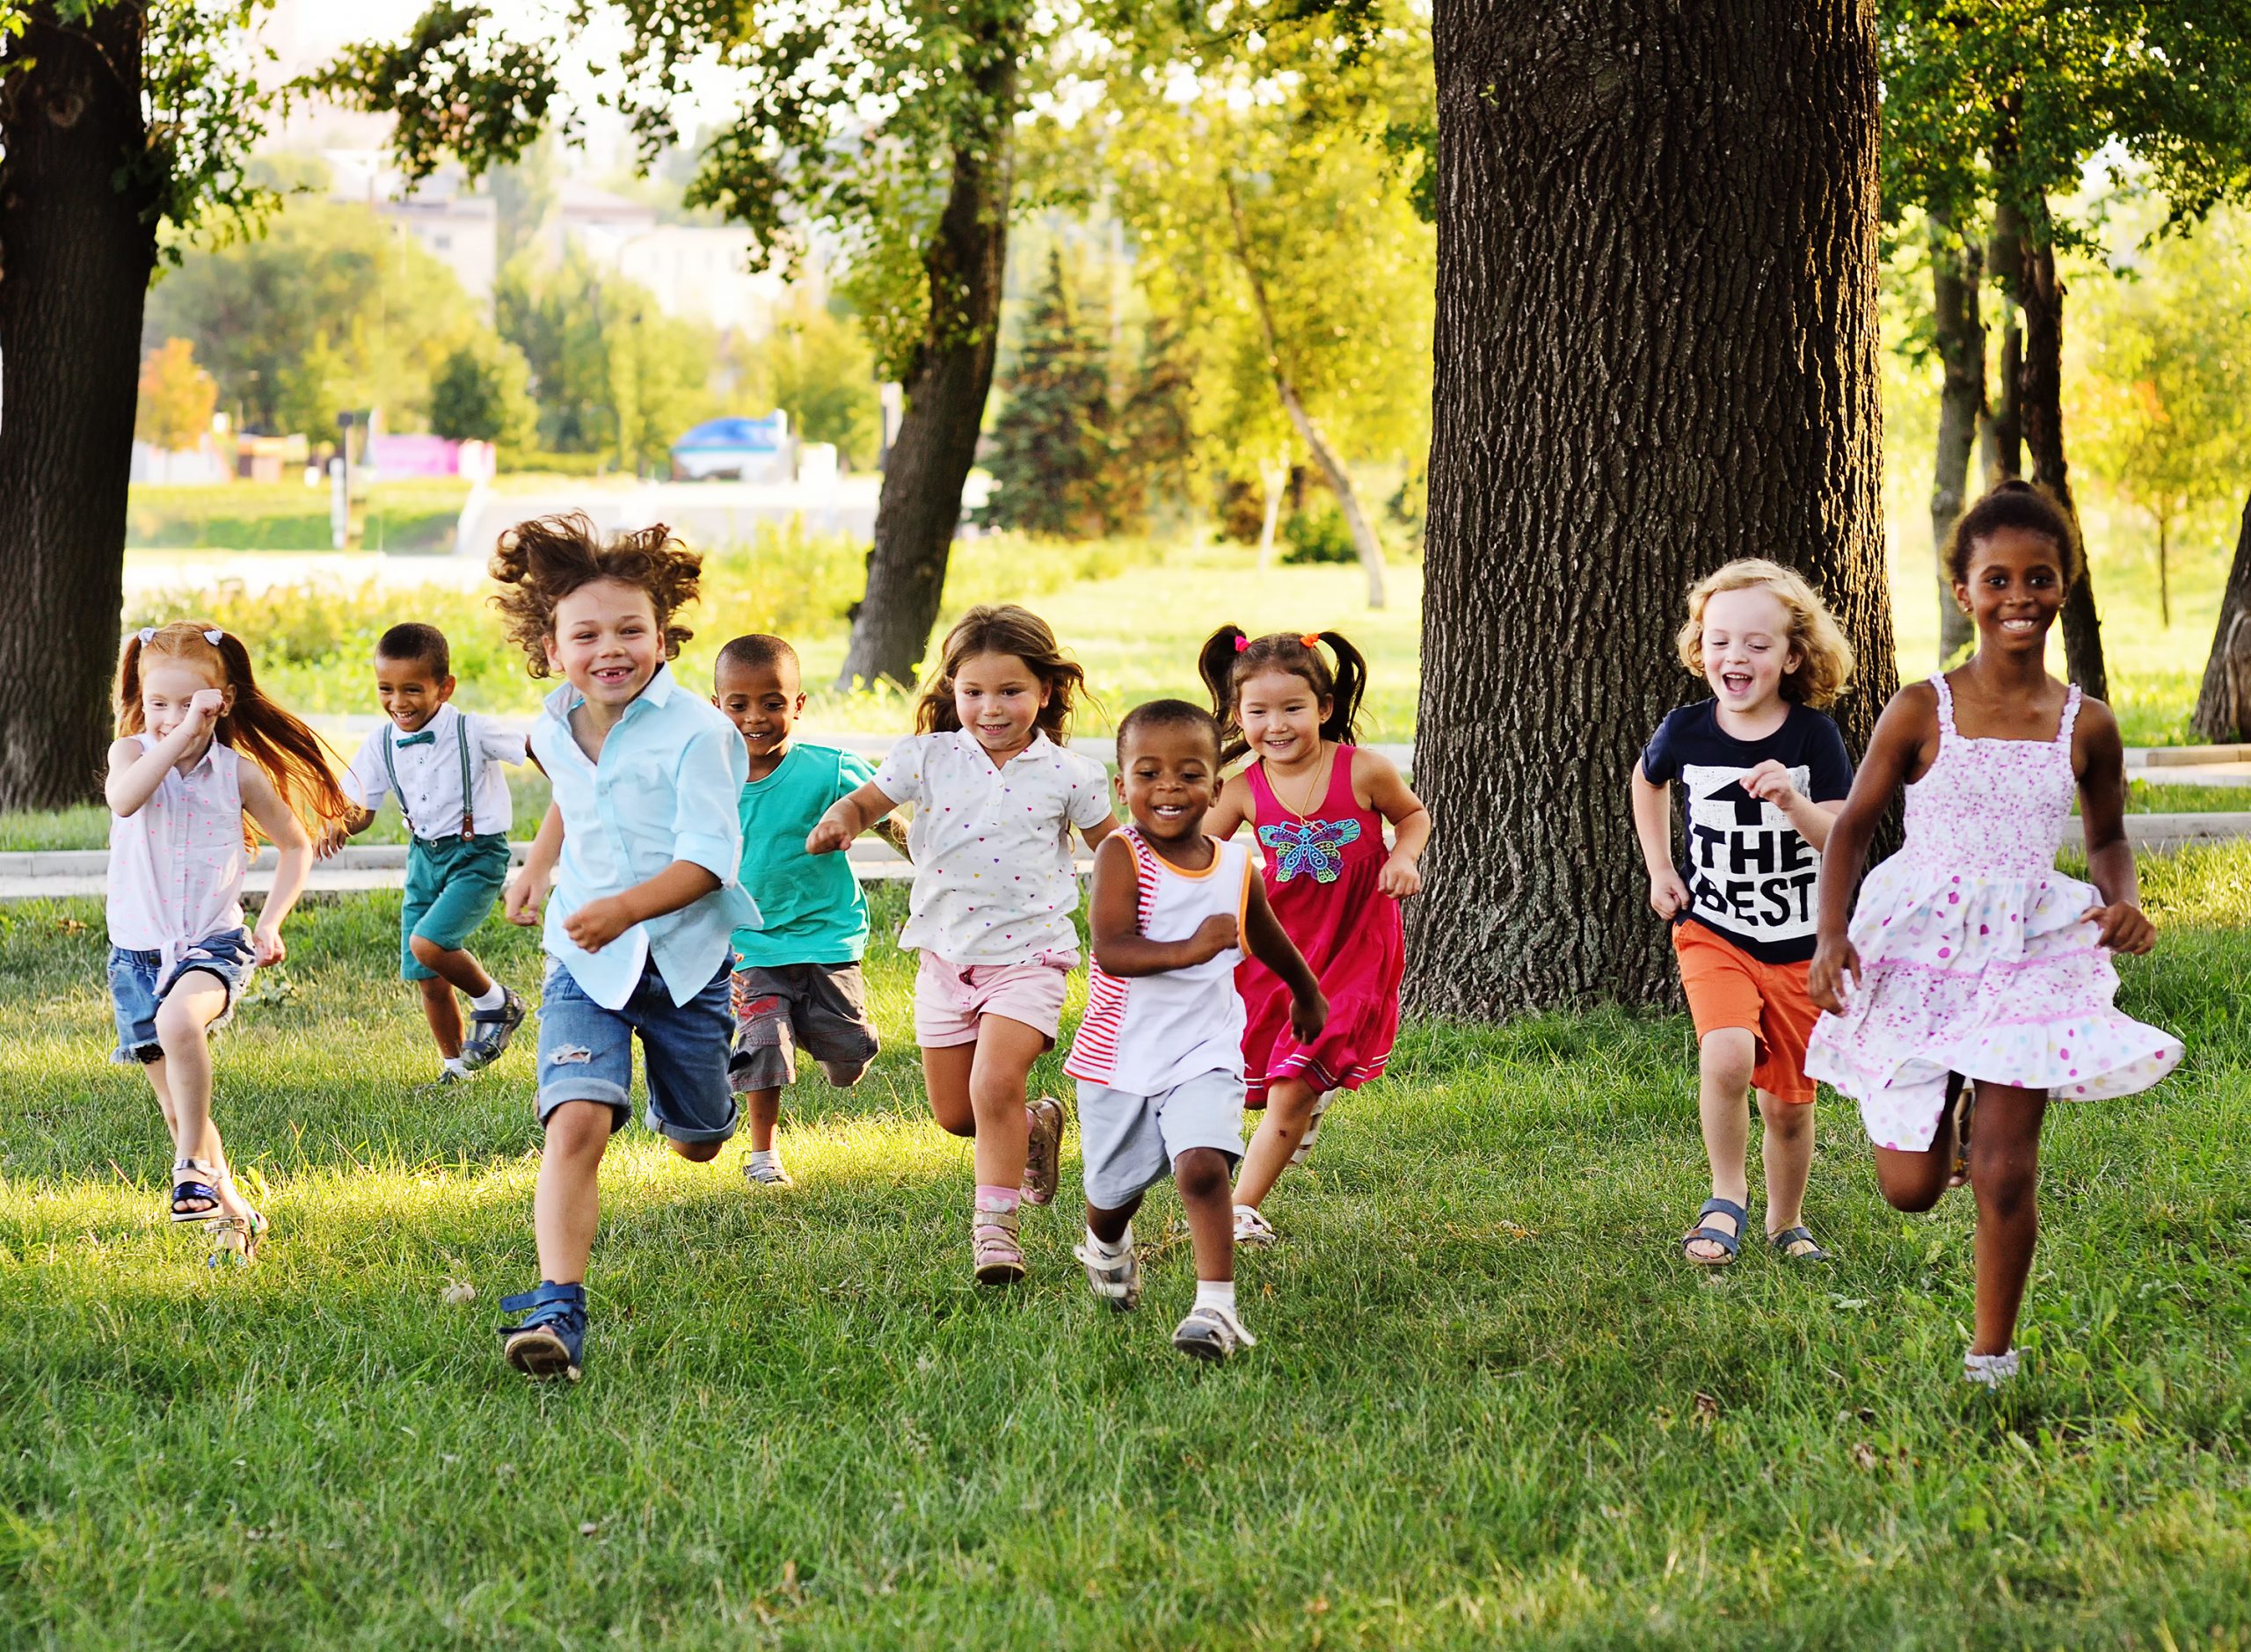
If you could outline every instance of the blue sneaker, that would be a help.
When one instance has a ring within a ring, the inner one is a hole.
[[[582,1284],[560,1284],[543,1281],[535,1291],[502,1299],[501,1310],[526,1315],[517,1325],[499,1328],[507,1362],[528,1378],[542,1380],[561,1375],[574,1382],[581,1377],[581,1357],[586,1328],[586,1293]]]

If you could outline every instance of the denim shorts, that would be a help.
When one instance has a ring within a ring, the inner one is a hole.
[[[226,1002],[220,1015],[206,1029],[214,1033],[227,1024],[253,964],[254,956],[247,929],[221,931],[180,949],[169,972],[164,969],[161,951],[112,948],[107,971],[119,1042],[110,1059],[115,1062],[150,1064],[164,1059],[155,1022],[159,1006],[174,986],[190,972],[203,972],[219,980],[226,989]]]
[[[675,1141],[725,1141],[737,1130],[738,1110],[727,1077],[732,1027],[727,964],[686,1004],[676,1004],[654,961],[650,961],[623,1009],[610,1010],[586,996],[565,964],[550,959],[539,1012],[537,1115],[543,1125],[556,1107],[568,1101],[596,1101],[612,1108],[614,1130],[630,1123],[633,1038],[640,1037],[647,1095],[645,1122],[651,1129]]]

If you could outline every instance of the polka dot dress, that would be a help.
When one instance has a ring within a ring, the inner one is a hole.
[[[2131,1094],[2157,1082],[2182,1059],[2182,1043],[2116,1010],[2116,972],[2082,913],[2103,902],[2093,886],[2058,873],[2053,863],[2076,789],[2070,741],[2081,696],[2073,687],[2054,741],[1967,739],[1956,731],[1949,687],[1937,675],[1941,751],[1927,774],[1905,788],[1906,843],[1864,882],[1848,933],[1861,962],[1861,979],[1844,1015],[1822,1015],[1810,1038],[1805,1070],[1857,1100],[1871,1140],[1890,1149],[1924,1150],[1935,1139],[1949,1071],[1984,1082],[2049,1090],[2052,1099],[2096,1099]]]

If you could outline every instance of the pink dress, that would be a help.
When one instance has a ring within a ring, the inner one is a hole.
[[[1936,1139],[1949,1072],[1997,1085],[2046,1089],[2053,1099],[2111,1097],[2138,1091],[2160,1081],[2183,1056],[2180,1040],[2126,1017],[2113,1006],[2118,980],[2109,956],[2081,914],[2103,901],[2093,886],[2057,872],[2054,862],[2077,787],[2070,753],[2080,691],[2072,688],[2053,741],[1963,738],[1956,730],[1950,691],[1943,673],[1931,678],[1939,699],[1940,753],[1923,778],[1905,787],[1905,844],[1865,879],[1848,931],[1862,967],[1845,1015],[1822,1015],[1810,1037],[1805,1071],[1857,1100],[1870,1139],[1888,1149],[1923,1151]]]
[[[1252,822],[1263,855],[1264,887],[1277,917],[1318,979],[1329,1008],[1324,1031],[1312,1046],[1298,1043],[1289,1024],[1290,993],[1283,982],[1256,958],[1245,957],[1235,977],[1246,1009],[1244,1050],[1247,1107],[1262,1108],[1270,1084],[1295,1077],[1320,1091],[1357,1088],[1383,1073],[1396,1037],[1404,953],[1400,904],[1379,891],[1380,872],[1388,855],[1380,813],[1359,806],[1351,781],[1354,747],[1337,746],[1329,789],[1315,814],[1301,818],[1279,804],[1257,762],[1245,771],[1253,798]]]

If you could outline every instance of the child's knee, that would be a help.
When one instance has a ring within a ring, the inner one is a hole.
[[[1266,1107],[1270,1117],[1282,1129],[1297,1129],[1309,1121],[1316,1097],[1314,1090],[1303,1082],[1289,1081],[1271,1086],[1267,1092]]]
[[[1810,1133],[1815,1121],[1812,1103],[1787,1101],[1763,1090],[1757,1094],[1765,1127],[1778,1137],[1793,1140]]]
[[[560,1103],[548,1116],[543,1124],[547,1154],[550,1156],[601,1154],[615,1128],[614,1111],[604,1103],[575,1100]]]
[[[1704,1036],[1700,1044],[1700,1072],[1704,1079],[1734,1094],[1749,1089],[1757,1061],[1757,1043],[1755,1035],[1745,1028],[1720,1028]]]
[[[441,947],[427,937],[418,934],[410,936],[409,946],[412,956],[423,967],[434,969],[450,950]],[[425,982],[426,991],[431,984]]]
[[[690,1162],[705,1163],[718,1159],[725,1144],[718,1140],[685,1141],[667,1138],[667,1145],[674,1154]]]
[[[180,994],[166,998],[159,1006],[153,1022],[159,1045],[169,1059],[204,1044],[207,1035],[207,1022],[187,995]]]
[[[1230,1189],[1229,1166],[1226,1155],[1213,1147],[1195,1147],[1184,1152],[1174,1161],[1173,1172],[1177,1191],[1184,1202],[1204,1201],[1224,1196]]]
[[[1910,1176],[1878,1175],[1879,1191],[1888,1204],[1899,1211],[1912,1213],[1925,1212],[1934,1207],[1947,1190],[1947,1177],[1943,1173],[1934,1172],[1927,1175]]]

